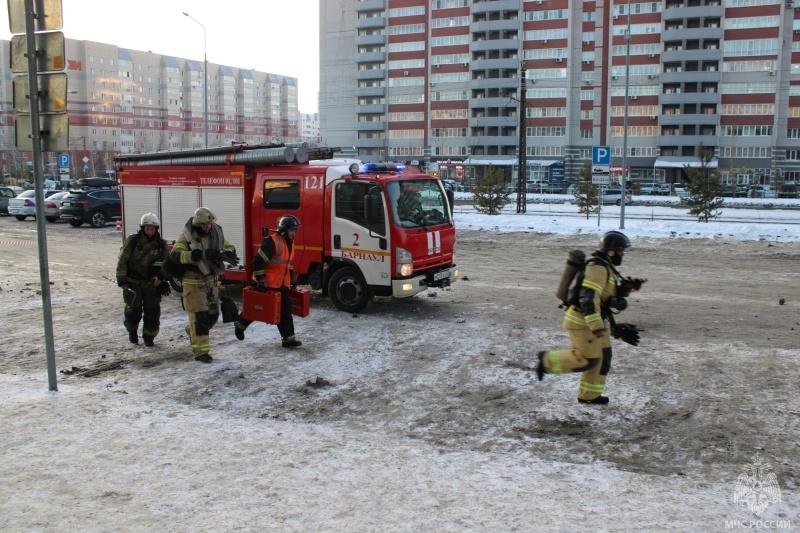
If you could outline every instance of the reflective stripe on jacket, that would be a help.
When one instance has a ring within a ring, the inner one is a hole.
[[[284,237],[278,234],[272,234],[264,240],[272,240],[274,247],[274,252],[270,258],[264,251],[265,247],[263,242],[258,253],[258,258],[254,258],[254,274],[257,279],[262,275],[264,275],[266,285],[271,288],[278,288],[291,285],[291,263],[294,253],[294,249],[286,244]],[[263,260],[264,266],[263,271],[258,268]]]

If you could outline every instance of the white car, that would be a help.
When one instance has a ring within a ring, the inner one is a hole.
[[[56,222],[60,217],[60,208],[63,198],[69,194],[69,191],[59,191],[59,192],[45,199],[45,217],[48,222]]]
[[[29,216],[35,216],[35,190],[31,189],[23,192],[21,194],[14,198],[9,199],[8,208],[9,215],[14,216],[20,221],[24,220]],[[63,191],[55,190],[44,190],[44,198],[46,199],[53,195]]]

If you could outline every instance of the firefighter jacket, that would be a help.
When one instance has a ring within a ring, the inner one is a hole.
[[[141,230],[135,234],[131,235],[125,240],[119,255],[116,273],[117,283],[133,283],[143,281],[150,281],[154,276],[162,280],[166,278],[162,268],[163,262],[169,255],[167,243],[160,236],[158,231],[151,240]]]
[[[188,220],[187,226],[176,239],[172,250],[170,259],[183,267],[183,274],[184,284],[202,285],[205,278],[209,276],[214,277],[224,272],[225,268],[223,261],[212,261],[204,258],[194,262],[191,257],[192,250],[199,249],[204,251],[210,249],[223,250],[235,253],[235,247],[225,239],[221,226],[213,224],[210,232],[201,234],[197,232],[191,225],[191,219]]]
[[[253,269],[256,280],[264,280],[269,288],[278,289],[292,284],[294,280],[294,274],[291,262],[294,254],[293,241],[279,234],[275,233],[264,239],[257,254],[253,257]]]
[[[605,329],[605,324],[602,310],[606,302],[617,294],[617,281],[614,269],[604,254],[595,253],[594,258],[589,261],[585,270],[585,275],[580,292],[580,302],[578,306],[573,305],[568,308],[564,316],[563,327],[568,330],[583,329],[587,328],[593,332]]]

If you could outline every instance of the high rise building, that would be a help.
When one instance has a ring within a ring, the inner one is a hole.
[[[203,62],[117,47],[112,44],[66,39],[66,50],[68,83],[69,147],[72,176],[95,175],[113,167],[113,157],[118,154],[205,147]],[[208,146],[222,146],[237,142],[263,144],[278,139],[283,142],[299,141],[297,79],[280,75],[208,63]],[[9,62],[10,41],[0,41],[0,161],[4,175],[21,176],[30,160],[30,153],[19,153],[15,147],[14,119]],[[45,153],[45,172],[51,172],[56,163],[56,153]]]
[[[766,183],[800,179],[800,9],[790,0],[669,0],[665,1],[469,0],[352,0],[340,2],[321,2],[321,73],[320,124],[323,143],[351,148],[364,160],[422,160],[446,173],[465,172],[466,177],[490,164],[515,169],[520,134],[525,134],[528,179],[575,179],[594,146],[610,146],[612,171],[627,163],[630,178],[639,182],[677,182],[686,165],[698,166],[699,145],[714,151],[713,162],[727,184]]]
[[[319,113],[308,114],[310,113],[299,113],[300,141],[306,143],[310,146],[319,146],[320,142],[319,117]]]

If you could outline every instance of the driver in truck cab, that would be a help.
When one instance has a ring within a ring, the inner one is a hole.
[[[422,213],[422,204],[419,184],[414,183],[402,183],[400,186],[400,194],[397,200],[397,212],[400,218],[413,220]]]

